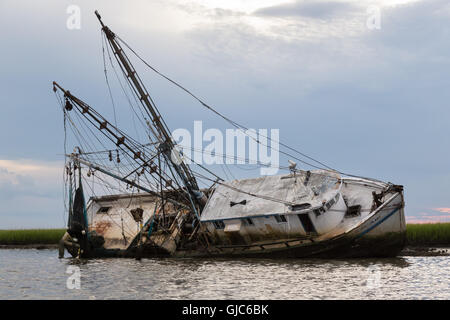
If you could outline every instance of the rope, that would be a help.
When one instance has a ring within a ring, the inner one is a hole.
[[[327,171],[334,172],[351,177],[359,178],[381,182],[383,181],[372,178],[346,173],[335,169],[314,158],[279,141],[278,142],[280,145],[322,166],[322,167],[317,166],[293,156],[293,155],[262,143],[259,139],[255,139],[252,135],[247,134],[248,128],[242,125],[220,113],[201,99],[194,94],[189,90],[183,86],[162,73],[152,66],[146,61],[122,39],[116,34],[115,37],[121,42],[143,63],[149,68],[157,74],[170,82],[177,87],[184,91],[196,100],[203,106],[232,125],[253,140],[262,145],[268,147],[273,150],[281,153],[314,168]],[[271,138],[260,134],[262,137],[267,139],[272,142]]]
[[[222,114],[217,111],[211,106],[199,98],[189,90],[167,76],[157,70],[148,63],[139,55],[123,40],[116,34],[116,38],[120,41],[142,62],[149,68],[153,71],[160,76],[164,78],[179,88],[184,91],[196,100],[203,106],[223,119],[258,143],[263,145],[269,147],[268,145],[264,145],[259,139],[256,139],[250,135],[247,134],[248,128],[234,121]],[[270,146],[270,148],[283,154],[293,158],[301,162],[317,169],[326,169],[337,172],[338,171],[317,160],[287,145],[279,141],[278,141],[280,145],[284,146],[288,149],[297,153],[304,157],[317,163],[321,165],[322,167],[317,166],[304,161],[290,154],[280,150],[278,150]],[[272,142],[272,138],[259,134],[263,137],[267,139]]]

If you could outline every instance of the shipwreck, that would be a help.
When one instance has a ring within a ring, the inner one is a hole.
[[[288,146],[284,154],[313,168],[301,171],[292,160],[284,174],[244,179],[224,179],[199,163],[192,166],[186,164],[161,114],[127,55],[131,52],[152,70],[195,98],[205,107],[244,132],[246,128],[224,116],[180,85],[152,67],[103,23],[100,15],[96,12],[101,28],[107,55],[112,66],[118,66],[116,75],[122,74],[132,111],[138,117],[145,139],[144,143],[118,127],[117,122],[109,121],[91,106],[54,81],[53,88],[64,114],[64,128],[70,128],[78,143],[73,152],[66,155],[65,173],[68,219],[67,231],[60,243],[60,257],[66,249],[73,257],[87,258],[108,257],[249,257],[277,258],[282,257],[388,257],[397,255],[405,245],[405,224],[403,186],[343,173],[326,166],[322,163]],[[100,194],[96,194],[94,183],[101,184]],[[104,56],[106,77],[106,63],[108,59]],[[197,180],[203,181],[202,187]]]

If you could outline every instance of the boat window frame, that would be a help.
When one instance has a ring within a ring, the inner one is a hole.
[[[354,218],[360,216],[361,216],[361,210],[362,206],[360,205],[355,205],[351,206],[348,206],[344,217],[347,218]]]
[[[285,215],[274,215],[274,217],[277,223],[287,223],[287,220]]]
[[[97,210],[96,214],[108,214],[108,213],[112,207],[113,206],[102,206]]]
[[[309,209],[312,207],[310,203],[304,202],[306,203],[297,204],[293,205],[290,207],[291,211],[300,211],[304,210]]]
[[[215,220],[217,221],[212,221],[212,223],[215,229],[217,230],[221,230],[225,229],[225,223],[221,220]]]
[[[245,218],[244,220],[246,225],[249,226],[253,226],[255,225],[253,220],[250,218]]]

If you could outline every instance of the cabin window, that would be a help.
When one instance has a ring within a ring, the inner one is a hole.
[[[112,208],[110,207],[101,207],[97,212],[97,214],[104,214],[108,213],[108,211]]]
[[[356,206],[352,206],[348,207],[347,211],[345,215],[345,217],[349,217],[349,218],[353,217],[360,216],[361,212],[361,205],[354,205]]]
[[[254,223],[253,223],[252,219],[248,218],[246,218],[245,221],[247,225],[254,225]]]
[[[225,225],[223,221],[213,221],[213,224],[216,229],[224,229],[225,227]]]
[[[329,201],[326,205],[327,209],[329,209],[335,204],[335,200],[333,197],[333,199]]]
[[[309,203],[304,203],[300,204],[292,205],[291,210],[296,211],[307,209],[311,207],[311,204]]]
[[[286,217],[283,215],[275,215],[274,217],[277,222],[280,223],[287,222]]]

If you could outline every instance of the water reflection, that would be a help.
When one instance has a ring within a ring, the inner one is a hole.
[[[405,257],[389,259],[356,259],[336,260],[302,259],[277,260],[263,259],[146,259],[139,261],[132,259],[106,259],[84,260],[68,258],[58,260],[56,251],[48,250],[0,250],[0,298],[29,299],[281,299],[449,299],[450,270],[448,257]],[[79,268],[81,285],[80,289],[68,289],[66,284],[71,274],[66,272],[70,266]]]

